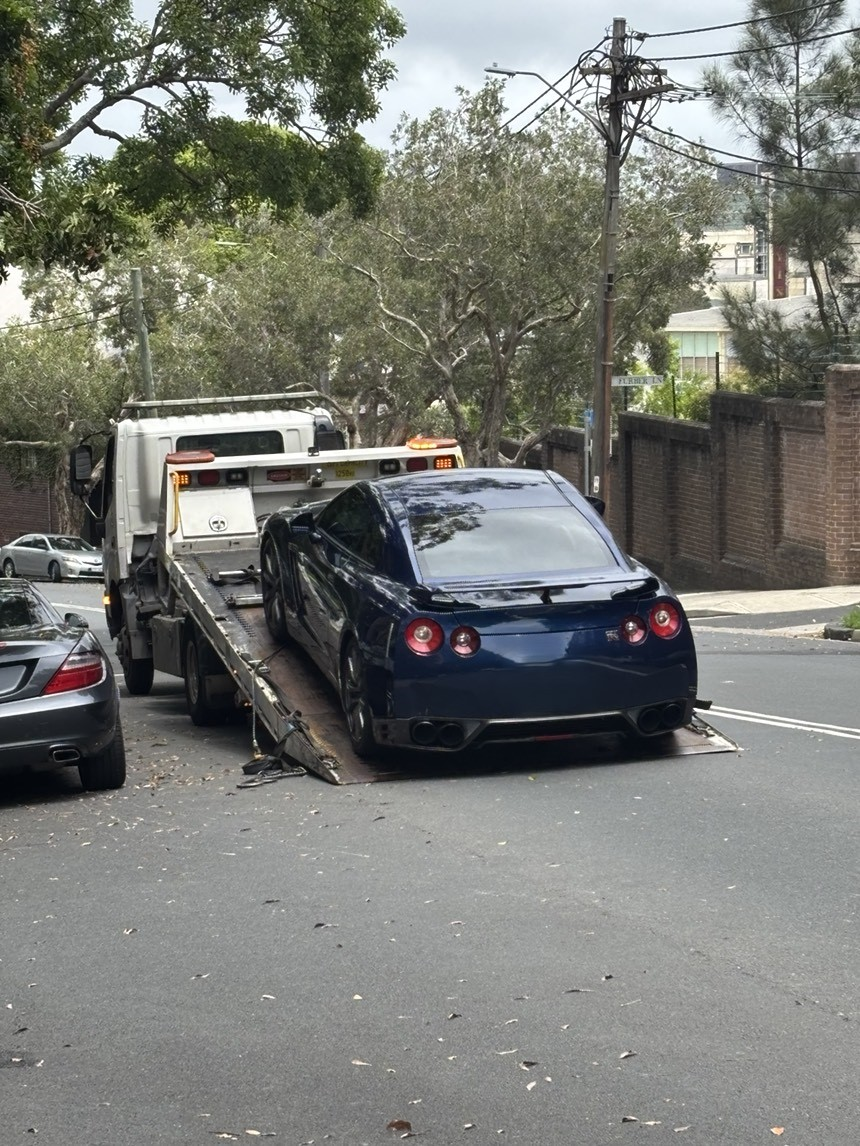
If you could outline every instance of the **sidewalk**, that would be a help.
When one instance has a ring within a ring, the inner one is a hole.
[[[831,611],[841,609],[845,612],[860,602],[860,585],[847,586],[832,586],[811,589],[758,591],[732,590],[678,594],[690,619],[738,615],[750,615],[781,614],[795,612]]]

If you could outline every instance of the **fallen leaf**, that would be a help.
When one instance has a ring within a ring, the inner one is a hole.
[[[637,1117],[633,1116],[623,1116],[621,1120],[623,1124],[624,1123],[634,1123],[639,1121]]]
[[[613,975],[611,974],[606,974],[602,976],[603,981],[607,981],[613,979]]]
[[[538,1062],[534,1060],[523,1060],[518,1064],[520,1068],[527,1071],[531,1069],[532,1066],[538,1065]]]
[[[500,1056],[503,1056],[516,1053],[518,1048],[514,1048],[510,1050],[499,1051],[493,1052]]]
[[[127,936],[136,933],[138,929],[135,927],[131,927],[123,930],[123,934]]]
[[[408,1120],[402,1119],[392,1119],[387,1125],[387,1129],[395,1131],[399,1131],[412,1132],[412,1125]]]
[[[261,1001],[274,1001],[276,997],[270,994],[265,994],[261,997]]]
[[[683,1126],[675,1127],[673,1132],[678,1133],[683,1132],[691,1128],[689,1124]]]
[[[191,980],[200,979],[204,979],[209,977],[210,973],[197,973],[191,976]]]
[[[619,1055],[619,1059],[622,1060],[632,1057],[636,1056],[637,1052],[630,1050],[628,1050],[623,1052]]]
[[[771,1128],[771,1133],[776,1136],[781,1136],[785,1133],[785,1128],[777,1126]]]
[[[372,1064],[363,1060],[358,1059],[354,1059],[350,1061],[353,1065],[362,1066],[368,1066]]]
[[[353,995],[353,1000],[362,1000],[363,998],[360,994],[357,994]]]
[[[642,1125],[647,1126],[651,1126],[662,1125],[661,1121],[657,1120],[653,1120],[649,1121],[642,1122]]]
[[[572,988],[568,989],[563,993],[592,993],[590,989],[583,988],[577,987]]]
[[[474,1124],[469,1122],[469,1123],[464,1124],[464,1129],[471,1129],[476,1128]]]
[[[453,1012],[447,1015],[448,1020],[452,1020],[463,1016],[459,1013]]]
[[[535,1087],[536,1087],[537,1083],[534,1081],[530,1081],[527,1085],[526,1089],[530,1091],[531,1090]]]
[[[314,929],[329,928],[339,926],[336,924],[323,922],[319,922],[314,925]]]

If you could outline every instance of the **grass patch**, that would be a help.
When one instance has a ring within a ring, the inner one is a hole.
[[[841,620],[841,626],[854,630],[860,629],[860,604],[852,608]]]

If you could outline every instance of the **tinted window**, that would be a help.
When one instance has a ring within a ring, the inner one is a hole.
[[[212,432],[184,435],[177,438],[175,450],[209,450],[216,456],[232,456],[277,453],[285,452],[282,434],[276,430],[250,430],[238,432]]]
[[[373,566],[378,566],[381,562],[383,547],[382,531],[372,508],[359,488],[352,487],[346,490],[326,506],[318,518],[318,528],[351,552]]]
[[[35,539],[31,544],[34,549],[42,550],[47,551],[49,547],[46,539],[41,537]]]
[[[444,512],[410,516],[410,527],[420,569],[424,577],[435,578],[470,576],[523,576],[584,570],[617,565],[612,552],[590,523],[573,507],[539,507],[511,510],[489,510],[463,506],[458,513]]]

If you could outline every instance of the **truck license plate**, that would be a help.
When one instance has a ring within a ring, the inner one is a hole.
[[[335,478],[339,480],[349,480],[354,478],[356,474],[356,469],[355,465],[349,464],[338,464],[334,466]]]

